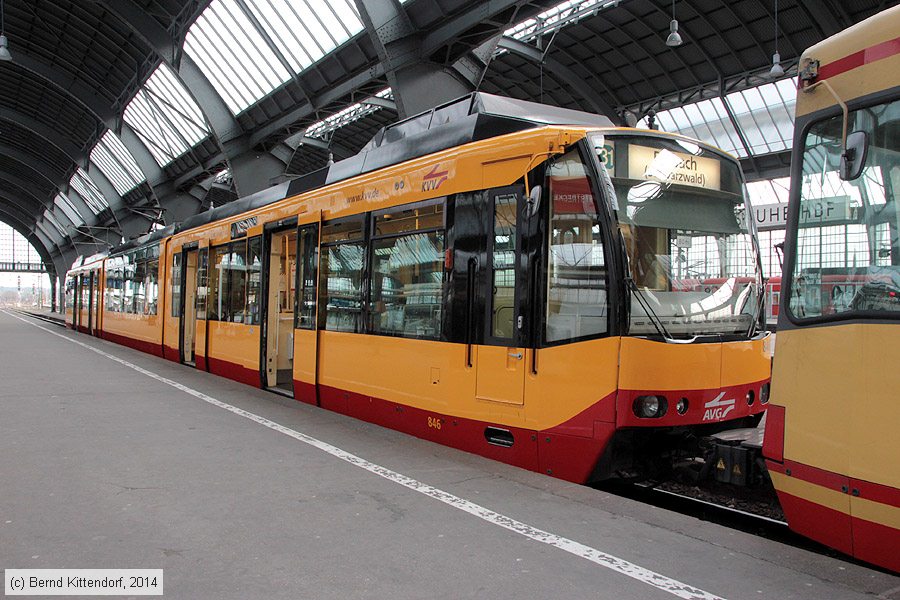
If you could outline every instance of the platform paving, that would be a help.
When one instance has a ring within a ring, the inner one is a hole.
[[[473,456],[296,402],[8,311],[0,312],[0,568],[164,568],[165,597],[211,599],[352,598],[585,598],[650,600],[678,598],[779,599],[900,599],[900,578],[856,563],[815,553]],[[166,379],[186,386],[177,390]]]

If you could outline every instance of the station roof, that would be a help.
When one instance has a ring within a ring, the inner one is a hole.
[[[425,67],[450,74],[471,89],[603,114],[619,122],[644,122],[651,109],[659,126],[706,140],[740,156],[751,180],[785,174],[791,137],[796,62],[804,48],[897,2],[893,1],[778,0],[778,28],[775,19],[776,0],[675,0],[603,0],[83,0],[4,0],[2,28],[13,60],[0,62],[0,218],[24,234],[48,262],[67,266],[75,255],[90,253],[314,170],[358,152],[380,128],[403,118],[423,93],[409,74]],[[664,45],[674,11],[684,44],[674,48]],[[777,45],[786,73],[780,80],[767,77]]]

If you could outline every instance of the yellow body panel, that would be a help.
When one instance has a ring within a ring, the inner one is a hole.
[[[900,370],[897,365],[900,354],[897,345],[900,338],[900,325],[873,325],[857,325],[861,330],[861,347],[859,352],[865,378],[860,383],[860,389],[850,405],[854,408],[863,403],[865,410],[850,410],[848,438],[851,468],[849,473],[851,477],[900,489],[900,449],[898,449],[897,428],[900,423],[900,404],[897,400],[897,393],[900,388]],[[900,528],[895,522],[894,527]]]
[[[626,337],[622,338],[619,388],[629,390],[687,390],[719,388],[721,379],[721,344],[671,344],[643,339]]]
[[[475,369],[466,367],[466,345],[423,340],[413,340],[391,337],[320,331],[320,353],[319,382],[324,385],[428,410],[447,411],[452,401],[453,414],[474,419],[472,407],[475,389]],[[439,378],[437,383],[432,382],[432,369],[438,370]]]
[[[132,339],[160,345],[161,317],[157,315],[130,314],[104,311],[104,331],[110,333]]]
[[[622,338],[621,370],[619,388],[629,390],[685,390],[708,389],[753,383],[768,379],[770,372],[770,358],[766,350],[770,333],[759,339],[736,342],[693,344],[675,344],[630,337]]]
[[[801,64],[806,59],[818,60],[821,68],[853,54],[897,38],[900,30],[900,5],[882,12],[878,16],[851,27],[806,50],[802,55]],[[843,101],[865,96],[886,89],[892,81],[896,82],[897,74],[900,70],[900,55],[895,55],[850,70],[827,79],[829,84]],[[836,101],[829,91],[820,86],[811,92],[799,92],[797,98],[796,113],[798,117],[836,105]]]
[[[878,324],[844,324],[779,332],[773,378],[772,403],[786,407],[784,458],[862,480],[900,488],[900,467],[895,436],[900,417],[900,403],[893,401],[900,386],[900,372],[897,368],[897,326]]]
[[[521,348],[500,346],[480,346],[475,349],[476,377],[476,398],[481,401],[499,402],[520,405],[524,404],[525,366],[525,349]]]
[[[615,392],[618,378],[618,356],[622,338],[612,337],[541,349],[537,351],[537,376],[531,372],[531,349],[527,356],[525,389],[526,407],[526,427],[537,430],[547,429],[568,421],[590,406]]]
[[[317,332],[314,330],[302,329],[294,329],[294,360],[293,365],[294,379],[305,383],[312,384],[316,384],[316,346]]]
[[[465,418],[539,430],[554,427],[572,418],[615,390],[618,337],[560,346],[539,351],[538,376],[530,372],[531,350],[521,359],[522,367],[529,371],[525,378],[524,400],[517,403],[491,401],[478,398],[476,392],[477,355],[488,347],[473,347],[473,367],[466,367],[466,345],[440,342],[322,331],[320,341],[319,382],[324,385],[407,405],[417,408]],[[312,372],[299,372],[299,361],[295,360],[295,379],[312,382]],[[298,340],[307,332],[298,331]],[[572,376],[580,372],[585,376]]]
[[[774,341],[773,335],[767,332],[761,338],[747,341],[735,342],[727,342],[722,344],[722,386],[730,386],[757,382],[768,379],[771,374],[771,366],[772,348]]]
[[[260,336],[260,327],[228,322],[214,321],[208,321],[209,336],[208,347],[208,358],[221,360],[253,370],[259,370]],[[198,345],[201,338],[198,337]]]

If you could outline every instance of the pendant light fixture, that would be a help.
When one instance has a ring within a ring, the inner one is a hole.
[[[780,78],[786,73],[781,65],[781,58],[778,49],[778,0],[775,0],[774,22],[775,52],[772,58],[772,66],[769,72],[769,77],[774,78]]]
[[[672,19],[670,23],[670,32],[666,40],[666,46],[675,47],[682,45],[683,41],[678,30],[678,22],[675,17],[675,0],[672,1]]]
[[[12,56],[9,51],[8,46],[8,41],[5,35],[5,26],[4,1],[0,0],[0,61],[12,61]]]

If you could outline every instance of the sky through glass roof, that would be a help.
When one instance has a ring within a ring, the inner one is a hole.
[[[124,116],[125,120],[143,140],[159,165],[164,166],[183,154],[200,141],[209,136],[210,130],[206,123],[200,108],[184,88],[176,76],[165,64],[161,64],[125,109]]]
[[[792,145],[796,94],[796,78],[788,78],[728,94],[723,98],[717,97],[658,112],[657,119],[661,130],[679,133],[704,141],[743,158],[749,155],[761,155],[790,149]],[[639,127],[647,127],[646,117],[639,122]],[[746,141],[742,141],[735,123]],[[734,118],[733,122],[728,113],[729,109]]]
[[[352,0],[214,0],[188,31],[184,49],[195,61],[235,114],[240,113],[362,30],[363,26]]]
[[[110,180],[119,194],[123,195],[137,186],[145,180],[144,175],[129,152],[114,133],[108,132],[100,139],[90,154],[90,159]]]
[[[70,181],[70,185],[84,200],[95,215],[100,213],[109,206],[107,201],[90,177],[83,169],[78,168]]]
[[[60,193],[55,198],[54,203],[57,209],[64,214],[69,221],[73,223],[76,227],[84,224],[84,221],[79,212],[75,208],[67,197]]]

